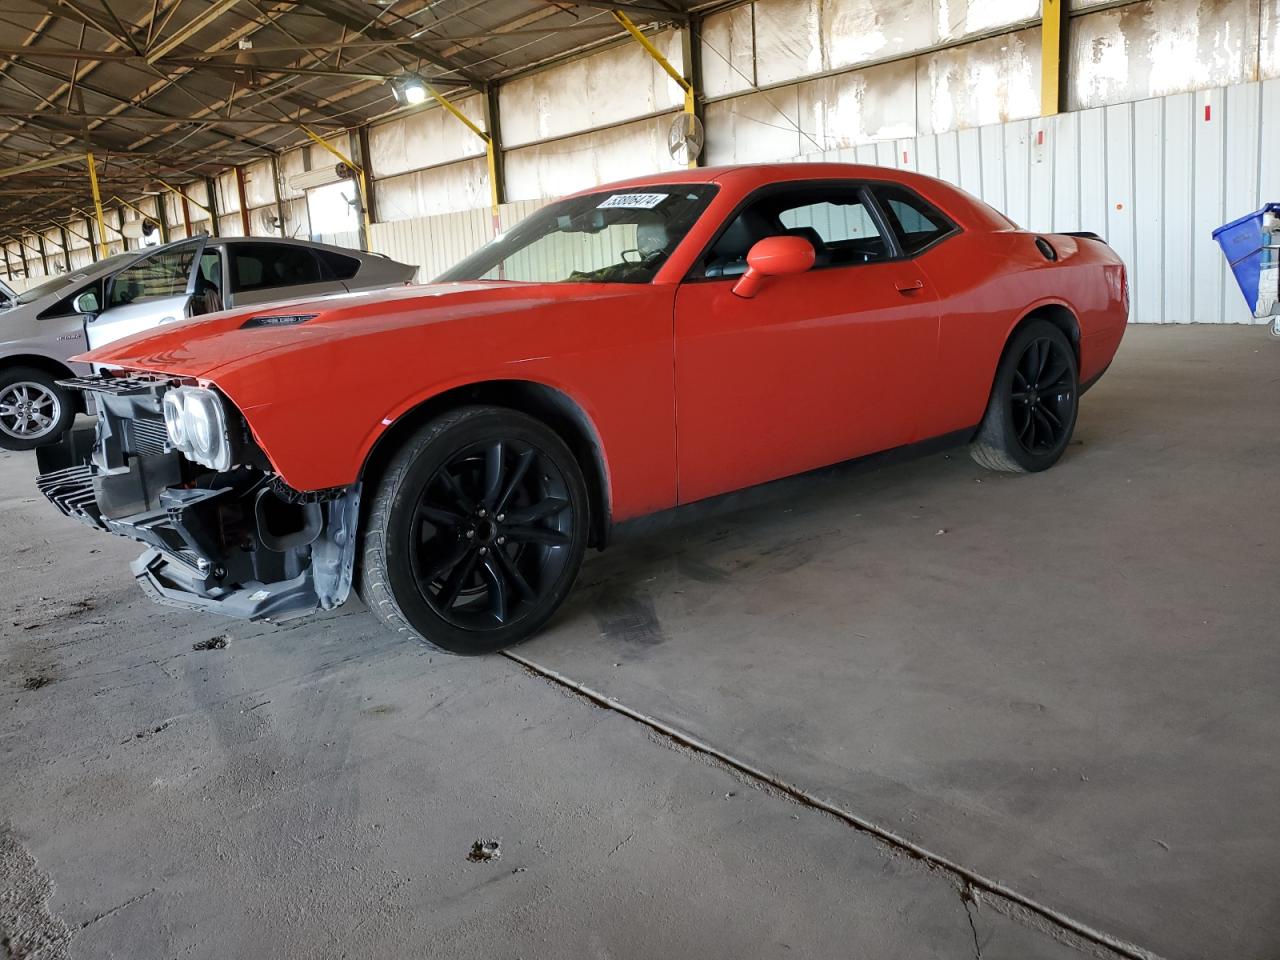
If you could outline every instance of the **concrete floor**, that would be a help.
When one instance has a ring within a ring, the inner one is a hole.
[[[33,493],[31,456],[0,455],[0,540],[6,552],[0,634],[0,928],[14,957],[707,957],[808,956],[1042,958],[1093,956],[1274,958],[1280,954],[1280,716],[1275,573],[1280,541],[1280,345],[1261,328],[1134,328],[1109,376],[1084,400],[1076,445],[1056,469],[1033,478],[988,475],[960,452],[893,466],[834,470],[773,485],[631,535],[586,566],[577,592],[550,630],[509,657],[454,661],[401,645],[354,606],[333,616],[279,627],[232,623],[150,606],[128,578],[133,546],[61,519]],[[501,838],[500,860],[468,862],[473,840]],[[191,645],[223,634],[227,647],[196,652]]]

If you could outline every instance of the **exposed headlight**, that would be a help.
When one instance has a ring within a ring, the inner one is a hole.
[[[180,387],[166,392],[162,402],[166,428],[171,444],[190,459],[216,470],[225,471],[232,466],[232,450],[227,428],[225,411],[221,399],[213,390],[195,387]]]

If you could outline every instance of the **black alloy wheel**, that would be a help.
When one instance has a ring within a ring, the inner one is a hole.
[[[410,523],[410,560],[425,600],[443,620],[461,629],[483,630],[514,623],[535,607],[543,589],[557,580],[568,562],[573,520],[566,481],[552,459],[530,443],[500,437],[469,445],[440,466],[424,488]]]
[[[1077,392],[1071,350],[1048,336],[1037,338],[1028,343],[1013,370],[1013,388],[1010,392],[1010,409],[1018,443],[1028,454],[1041,455],[1054,451],[1067,435],[1073,425]]]
[[[1062,330],[1048,320],[1032,320],[1014,333],[999,364],[985,416],[969,449],[974,460],[989,469],[1006,472],[1038,472],[1058,462],[1069,443],[1076,423],[1079,398],[1078,366],[1075,349]]]
[[[360,590],[370,608],[392,627],[438,649],[461,654],[489,653],[527,638],[545,624],[568,594],[584,555],[589,517],[586,488],[578,463],[559,436],[542,423],[516,411],[489,407],[468,407],[449,413],[418,431],[393,458],[378,488],[365,531]]]

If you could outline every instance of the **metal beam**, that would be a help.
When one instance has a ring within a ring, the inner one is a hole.
[[[485,127],[488,132],[487,156],[489,176],[492,184],[491,197],[493,205],[497,207],[506,202],[505,156],[502,145],[499,94],[498,85],[490,85],[485,95],[484,108]],[[495,230],[501,225],[495,223]]]
[[[346,0],[309,0],[309,5],[335,22],[346,26],[374,40],[400,41],[405,39],[403,35],[397,34],[369,20],[366,5],[350,3]],[[419,59],[451,75],[456,75],[475,90],[482,90],[485,86],[481,79],[465,66],[438,55],[419,42],[404,49]]]
[[[278,154],[273,154],[271,158],[271,168],[274,192],[276,199],[277,216],[280,222],[279,228],[281,237],[287,236],[285,227],[286,221],[285,209],[282,196],[281,183],[281,177]],[[362,151],[364,146],[362,140]]]
[[[205,176],[204,180],[209,206],[205,208],[209,213],[211,220],[211,236],[216,237],[220,236],[219,209],[216,178]]]
[[[146,60],[153,64],[171,51],[185,43],[200,31],[213,24],[215,20],[234,7],[238,0],[219,0],[211,6],[203,11],[165,40],[156,39],[155,43],[146,51]]]
[[[705,135],[705,125],[704,106],[699,95],[703,85],[702,40],[702,18],[696,15],[691,17],[684,29],[681,31],[683,60],[688,71],[688,78],[693,96],[693,115],[701,125]],[[698,156],[691,158],[690,166],[700,165],[707,146],[704,142]]]
[[[3,253],[5,270],[6,276],[11,279],[14,279],[14,273],[9,261],[8,244],[7,242],[0,242],[0,249]]]
[[[46,169],[52,167],[81,162],[85,155],[81,153],[75,153],[46,158],[6,168],[0,169],[0,179]]]
[[[606,0],[574,0],[574,5],[620,12],[624,15],[631,14],[640,14],[641,18],[647,21],[658,19],[683,22],[689,18],[687,13],[669,8],[647,3],[621,2]]]
[[[184,188],[176,188],[161,179],[157,178],[156,182],[163,188],[174,194],[180,198],[185,206],[189,203],[194,204],[204,210],[212,216],[214,215],[212,210],[187,195]],[[188,231],[190,227],[190,218],[186,216]]]
[[[242,231],[242,235],[247,237],[252,235],[247,202],[247,195],[245,187],[245,179],[243,166],[237,164],[234,169]]]
[[[68,235],[68,228],[59,224],[55,224],[60,231],[64,264],[66,272],[70,273],[72,269],[72,264],[70,256],[70,241]]]
[[[199,116],[113,114],[0,109],[0,119],[26,119],[85,121],[100,121],[124,124],[157,124],[166,125],[183,124],[198,125],[207,127],[244,125],[249,126],[280,126],[298,128],[304,125],[304,121],[284,119],[274,119],[263,116],[250,118],[242,117],[230,118],[207,114]],[[46,129],[70,134],[75,131],[47,125]],[[324,126],[331,122],[320,119],[309,123],[313,126]]]
[[[369,222],[378,222],[377,184],[372,176],[365,176],[364,183],[366,193],[364,200]],[[356,131],[356,143],[361,169],[368,171],[370,167],[370,159],[371,155],[367,125],[361,125]]]

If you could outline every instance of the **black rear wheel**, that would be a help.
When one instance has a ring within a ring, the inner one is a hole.
[[[558,436],[542,423],[512,410],[471,406],[455,411],[427,425],[410,439],[390,464],[376,492],[365,533],[361,592],[372,610],[390,626],[438,649],[465,655],[491,652],[523,640],[543,626],[568,594],[584,554],[588,525],[586,487],[575,458]]]
[[[974,460],[989,469],[1007,472],[1034,472],[1046,469],[1059,460],[1071,439],[1077,417],[1079,393],[1077,361],[1073,347],[1059,328],[1045,320],[1035,320],[1022,327],[1012,338],[999,365],[986,414],[970,450]]]

